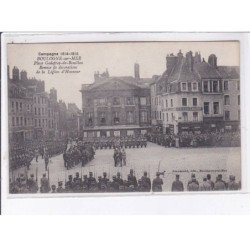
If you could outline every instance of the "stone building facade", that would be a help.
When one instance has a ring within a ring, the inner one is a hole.
[[[88,85],[84,84],[81,89],[82,97],[83,123],[83,133],[84,137],[105,137],[122,136],[143,134],[149,129],[151,122],[151,112],[150,105],[151,105],[149,84],[152,82],[152,78],[147,79],[143,78],[140,78],[139,71],[139,65],[135,63],[135,77],[126,76],[124,77],[110,77],[108,71],[104,72],[103,74],[95,73],[95,82]]]
[[[180,50],[177,55],[171,54],[166,57],[166,70],[155,82],[151,84],[151,99],[157,100],[152,103],[152,110],[156,111],[156,119],[155,124],[162,127],[163,133],[173,132],[176,134],[185,131],[193,131],[225,129],[235,129],[239,128],[240,118],[240,103],[239,80],[239,67],[217,66],[217,58],[215,54],[210,55],[207,62],[201,59],[201,55],[196,52],[194,56],[191,51],[184,56]]]

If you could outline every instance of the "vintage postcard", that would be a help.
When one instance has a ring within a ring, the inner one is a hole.
[[[192,192],[239,191],[242,186],[241,147],[240,51],[240,42],[234,40],[212,41],[135,41],[66,42],[6,43],[6,50],[6,73],[8,102],[8,166],[9,180],[8,191],[10,196],[52,194],[113,194],[175,192]]]

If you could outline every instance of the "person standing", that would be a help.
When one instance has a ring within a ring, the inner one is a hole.
[[[141,178],[141,191],[146,192],[150,192],[151,188],[151,181],[149,177],[148,178],[147,173],[146,170]]]
[[[121,157],[122,155],[122,166],[126,166],[126,152],[124,148],[122,148]]]
[[[48,169],[49,158],[48,153],[46,150],[44,154],[45,167],[45,171],[49,170]]]
[[[222,191],[226,190],[226,183],[222,180],[222,176],[223,175],[219,174],[216,179],[216,181],[214,185],[214,190],[217,191]]]
[[[237,182],[236,184],[235,177],[236,176],[230,175],[229,178],[228,186],[228,190],[239,190],[240,188],[240,186]]]
[[[41,182],[40,192],[43,193],[47,193],[51,190],[48,178],[47,178],[45,173],[44,173],[42,178],[41,179],[41,180],[40,184]]]
[[[160,177],[160,173],[158,172],[156,173],[156,177],[153,181],[152,186],[152,191],[155,192],[162,192],[162,189],[163,181]]]
[[[195,174],[193,174],[191,175],[191,179],[188,183],[187,188],[188,191],[198,191],[199,189],[199,183],[196,179]]]
[[[36,162],[38,162],[39,152],[38,148],[35,149],[35,154]]]
[[[200,191],[211,191],[212,190],[210,182],[209,183],[206,177],[202,179],[204,180],[203,181],[200,187]]]
[[[180,192],[184,191],[184,187],[183,184],[179,179],[179,178],[180,177],[177,173],[175,181],[172,183],[172,192]]]

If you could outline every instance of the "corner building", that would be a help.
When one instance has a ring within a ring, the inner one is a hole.
[[[152,106],[152,110],[155,110],[156,124],[162,127],[163,133],[172,132],[176,134],[182,132],[211,130],[238,129],[240,122],[240,104],[239,81],[239,67],[217,66],[217,58],[215,54],[210,55],[207,62],[201,58],[200,54],[196,52],[194,56],[191,51],[184,56],[180,50],[177,55],[169,54],[166,59],[166,71],[151,86],[151,91],[152,99],[156,99]],[[154,104],[158,104],[157,108]],[[159,103],[161,108],[159,109]]]

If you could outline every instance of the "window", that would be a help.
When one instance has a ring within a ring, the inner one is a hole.
[[[219,114],[219,102],[214,102],[213,105],[214,114]]]
[[[27,120],[28,119],[24,118],[24,123],[25,127],[27,124]]]
[[[134,105],[134,98],[132,97],[127,97],[126,101],[127,105]]]
[[[142,111],[141,114],[141,122],[145,123],[146,121],[147,123],[147,111]]]
[[[162,115],[163,117],[163,122],[165,119],[165,113],[163,111]]]
[[[38,104],[40,104],[40,98],[38,96]]]
[[[12,101],[12,112],[16,111],[13,109],[15,108],[14,101]]]
[[[204,92],[209,92],[209,85],[208,81],[204,81],[203,84],[203,88]]]
[[[16,117],[16,126],[19,126],[19,117]]]
[[[134,122],[134,115],[132,111],[128,111],[127,114],[127,122],[130,124]]]
[[[171,107],[173,107],[173,99],[171,99]]]
[[[20,102],[20,111],[22,111],[22,102]]]
[[[12,126],[15,126],[15,117],[12,117]]]
[[[39,118],[39,127],[41,127],[41,120]]]
[[[183,121],[186,122],[188,121],[188,113],[187,112],[183,112],[182,114],[183,118]]]
[[[225,120],[230,120],[230,111],[225,111]]]
[[[140,100],[140,104],[142,105],[146,105],[146,97],[141,97]]]
[[[182,106],[186,107],[187,105],[187,98],[182,98]]]
[[[162,114],[160,110],[160,121],[162,116],[161,114]]]
[[[204,114],[207,115],[209,114],[209,102],[204,102]]]
[[[197,106],[197,98],[193,98],[193,106]]]
[[[238,105],[240,105],[240,95],[238,95]]]
[[[20,125],[23,126],[23,117],[20,117]]]
[[[120,120],[119,117],[118,112],[114,112],[114,119],[113,117],[114,124],[119,124]]]
[[[187,91],[187,83],[186,82],[182,82],[181,85],[181,91]]]
[[[168,118],[168,113],[166,113],[166,117],[167,123],[169,119]]]
[[[229,95],[225,95],[224,98],[224,105],[230,105],[230,100]]]
[[[224,81],[224,91],[227,91],[228,89],[228,81]]]
[[[219,85],[218,81],[213,81],[213,92],[217,92],[215,93],[219,92]]]
[[[240,81],[237,81],[237,90],[240,90]]]
[[[171,115],[172,123],[174,120],[174,114],[172,112]]]
[[[37,119],[35,119],[35,127],[37,127]]]
[[[114,97],[113,100],[113,105],[120,105],[120,98],[116,97]]]
[[[106,99],[104,98],[100,98],[100,100],[99,98],[97,102],[98,104],[98,105],[102,106],[106,105]]]
[[[168,102],[167,98],[165,102],[166,108],[168,108]]]
[[[198,122],[198,112],[193,112],[193,120],[194,122]]]
[[[17,101],[16,103],[16,111],[20,110],[19,109],[19,106]]]
[[[238,120],[240,120],[240,110],[238,110]]]
[[[192,85],[192,91],[194,92],[198,91],[198,83],[197,82],[193,82]]]

